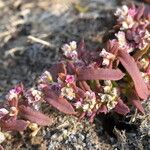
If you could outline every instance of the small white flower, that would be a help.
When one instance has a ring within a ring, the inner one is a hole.
[[[116,106],[118,102],[115,100],[114,101],[110,101],[107,103],[107,107],[109,111],[110,110],[114,108],[116,107],[114,106]]]
[[[99,55],[102,57],[113,60],[114,58],[115,60],[115,55],[113,55],[113,54],[108,52],[104,49],[103,48]]]
[[[73,100],[71,99],[75,98],[75,94],[73,88],[68,85],[64,87],[61,89],[61,96],[68,98],[69,100]]]
[[[65,51],[63,52],[70,51],[72,50],[70,46],[71,45],[65,44],[62,46],[62,50]]]
[[[37,102],[42,100],[42,92],[38,90],[34,89],[36,88],[32,88],[30,89],[25,93],[25,97],[26,97],[29,104],[33,104]]]
[[[111,86],[104,86],[103,89],[104,89],[104,93],[110,93],[112,88]]]
[[[119,92],[118,93],[118,88],[114,87],[113,87],[111,91],[111,94],[116,97],[117,97]]]
[[[95,93],[93,92],[86,91],[85,96],[86,97],[85,100],[88,101],[92,101],[96,99]]]
[[[15,89],[11,89],[7,95],[6,94],[6,99],[10,100],[15,99],[19,98],[18,97],[18,93],[16,93]]]
[[[78,101],[74,104],[77,109],[81,108],[82,106],[82,102],[80,101]]]
[[[143,78],[145,82],[145,83],[149,83],[150,81],[150,77],[147,73],[141,72]]]
[[[5,141],[6,138],[5,137],[4,133],[0,132],[0,144]]]
[[[69,43],[72,50],[76,50],[77,48],[77,43],[74,41],[73,41]]]
[[[18,99],[20,95],[23,91],[23,88],[20,86],[16,86],[16,87],[10,90],[6,96],[6,98],[9,102],[10,101],[14,99]]]
[[[114,15],[118,17],[117,21],[122,25],[120,29],[123,30],[130,28],[132,28],[135,23],[134,20],[133,15],[134,17],[135,11],[136,10],[132,10],[130,9],[125,5],[120,8],[118,8]]]
[[[9,113],[9,111],[4,108],[1,108],[0,111],[0,119],[5,116],[5,115]]]
[[[65,44],[62,46],[62,50],[65,56],[70,59],[74,60],[78,60],[77,47],[77,43],[74,41],[70,42],[69,44]]]
[[[116,13],[115,11],[114,15],[119,17],[122,16],[126,16],[128,14],[128,10],[129,10],[127,6],[125,5],[124,4],[121,8],[117,8]]]
[[[108,52],[104,49],[103,48],[99,55],[99,56],[104,58],[103,59],[102,65],[107,66],[109,65],[110,61],[110,60],[114,60],[115,59],[115,55],[113,55],[113,54]]]
[[[129,45],[127,41],[125,36],[125,32],[121,31],[120,31],[114,35],[117,37],[119,43],[119,47],[123,49],[126,49],[128,53],[132,52],[133,50],[134,49],[130,46]]]
[[[114,35],[117,37],[119,44],[120,47],[123,48],[127,45],[126,36],[125,38],[125,33],[121,31],[120,31]]]
[[[9,116],[17,116],[18,112],[18,109],[15,107],[11,107],[10,109]]]
[[[112,96],[108,94],[102,94],[101,97],[101,102],[107,102],[112,99]]]
[[[84,107],[82,107],[84,112],[89,110],[89,106],[90,107],[88,103],[87,103],[82,106]]]
[[[112,88],[112,84],[111,80],[104,80],[104,84],[107,86],[111,86]]]
[[[51,83],[53,81],[52,76],[49,71],[44,71],[46,72],[43,72],[41,76],[39,78],[38,83]]]
[[[149,64],[149,60],[145,58],[143,58],[140,60],[140,64],[143,69],[146,69],[147,68]]]
[[[106,58],[103,58],[102,66],[103,65],[104,66],[108,66],[110,64],[110,60]]]
[[[124,19],[124,21],[122,21],[122,27],[119,29],[123,30],[127,29],[132,28],[135,23],[132,16],[127,15]]]

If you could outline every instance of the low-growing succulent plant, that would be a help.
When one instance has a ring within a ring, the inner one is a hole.
[[[43,114],[38,110],[37,111],[38,107],[42,101],[42,94],[40,91],[33,89],[33,88],[26,91],[23,86],[22,83],[21,85],[17,85],[17,86],[10,90],[6,96],[6,101],[0,109],[0,125],[2,129],[2,130],[11,131],[13,130],[18,131],[22,131],[26,129],[26,128],[30,123],[31,122],[37,123],[39,125],[50,125],[52,122],[52,118],[49,117]]]
[[[21,84],[12,89],[6,96],[6,100],[4,104],[0,109],[0,125],[2,129],[11,131],[12,130],[23,131],[30,123],[35,123],[43,126],[52,124],[52,118],[45,115],[39,111],[41,107],[42,103],[47,103],[66,114],[75,115],[81,119],[88,117],[91,123],[97,114],[103,113],[104,115],[110,112],[115,112],[124,115],[128,114],[130,111],[130,105],[134,105],[141,113],[145,113],[141,103],[149,98],[150,92],[150,34],[149,30],[150,24],[150,9],[142,5],[138,7],[134,5],[129,6],[123,6],[122,8],[118,8],[114,15],[117,17],[117,24],[114,28],[114,38],[106,42],[106,47],[98,51],[88,51],[83,40],[78,44],[74,41],[64,45],[61,50],[66,58],[62,61],[53,65],[50,69],[44,72],[39,78],[35,87],[28,90],[26,90]]]

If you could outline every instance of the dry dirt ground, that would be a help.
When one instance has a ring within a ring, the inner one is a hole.
[[[14,85],[21,82],[27,87],[32,86],[39,74],[53,63],[59,60],[61,56],[60,48],[62,44],[73,40],[78,41],[82,38],[84,38],[89,49],[95,49],[103,47],[102,40],[103,34],[113,26],[114,22],[113,11],[119,6],[131,2],[131,0],[126,1],[120,0],[0,0],[0,101],[4,100],[5,93]],[[133,112],[129,117],[134,126],[129,128],[139,127],[136,130],[134,129],[128,132],[116,130],[114,132],[117,138],[110,137],[102,126],[102,122],[97,118],[94,125],[90,125],[87,121],[77,122],[76,118],[69,116],[65,116],[52,109],[50,111],[56,119],[55,124],[51,127],[43,128],[38,132],[36,137],[30,137],[30,131],[26,131],[25,133],[13,133],[13,136],[8,135],[7,140],[2,144],[6,150],[12,150],[16,149],[21,150],[95,150],[111,150],[116,149],[124,150],[122,149],[131,150],[146,150],[150,149],[150,103],[148,100],[145,105],[146,113],[143,117]],[[104,123],[111,125],[113,118],[107,118]],[[140,4],[140,0],[135,2]]]

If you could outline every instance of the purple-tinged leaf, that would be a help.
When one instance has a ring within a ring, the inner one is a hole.
[[[53,91],[54,90],[49,89],[45,89],[47,88],[43,89],[44,95],[44,100],[46,101],[51,105],[60,111],[66,114],[76,114],[76,112],[75,112],[73,107],[72,106],[67,100],[62,97],[58,97]]]
[[[20,112],[20,115],[24,118],[28,120],[33,123],[37,123],[39,125],[44,126],[51,125],[53,121],[52,118],[51,118],[48,116],[38,111],[32,109],[32,108],[21,105],[19,108]]]
[[[3,145],[0,145],[0,150],[4,150],[5,149],[1,146]]]
[[[138,99],[132,99],[131,101],[134,106],[143,114],[144,114],[144,109],[142,105],[140,100]]]
[[[123,50],[119,50],[118,52],[118,56],[119,60],[124,67],[127,71],[131,77],[134,83],[135,87],[137,93],[141,99],[147,99],[150,94],[150,93],[145,82],[144,83],[144,79],[143,79],[139,70],[135,61],[128,53]]]
[[[119,44],[117,40],[115,39],[111,40],[109,40],[106,45],[106,47],[107,51],[115,55],[116,55],[119,49]]]
[[[80,98],[84,98],[85,96],[85,92],[80,88],[75,85],[72,86],[72,87],[74,90],[76,94],[76,97]]]
[[[91,90],[90,86],[85,82],[87,81],[81,81],[79,82],[80,86],[84,89],[83,90],[87,91],[91,91]]]
[[[83,38],[79,44],[78,49],[77,48],[79,58],[82,57],[82,56],[85,52],[85,43]]]
[[[119,114],[125,115],[130,112],[130,110],[126,104],[120,99],[118,99],[118,102],[114,109],[114,111],[118,113]]]
[[[118,69],[109,69],[97,68],[97,69],[93,67],[86,67],[84,68],[79,68],[78,71],[77,79],[80,80],[119,80],[123,78],[124,74],[125,73],[123,73]]]
[[[131,94],[128,98],[131,103],[143,114],[144,114],[144,109],[139,98],[135,92]]]
[[[80,121],[86,116],[86,112],[82,112],[78,120],[79,121]]]
[[[141,5],[137,10],[137,12],[135,16],[135,19],[138,20],[141,18],[144,13],[145,8],[144,5]]]
[[[146,6],[144,12],[144,14],[143,14],[146,19],[150,20],[150,6]],[[150,0],[146,0],[149,1],[150,4]]]
[[[27,128],[28,124],[28,122],[20,119],[18,120],[17,120],[13,118],[9,118],[8,120],[2,120],[1,122],[1,126],[3,130],[8,131],[23,131]]]
[[[102,113],[106,114],[108,111],[107,107],[104,105],[102,105],[97,112],[98,113]]]
[[[56,81],[58,77],[59,72],[60,73],[62,73],[66,74],[67,73],[65,64],[63,63],[59,63],[52,65],[52,66],[49,70],[52,75],[54,81]]]
[[[94,122],[94,118],[95,118],[97,112],[95,111],[93,111],[92,115],[90,117],[89,122],[92,123]]]
[[[74,64],[72,63],[74,62],[68,61],[67,62],[67,73],[70,74],[75,74],[76,73],[76,69]]]

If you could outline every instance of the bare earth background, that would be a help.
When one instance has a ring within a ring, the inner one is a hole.
[[[60,48],[62,44],[73,40],[78,41],[84,37],[89,49],[99,49],[103,46],[102,41],[103,34],[113,26],[114,22],[113,11],[119,6],[131,2],[131,0],[62,0],[0,0],[0,101],[4,100],[5,93],[14,85],[21,82],[27,87],[31,87],[39,74],[53,63],[59,60],[61,56]],[[114,130],[117,140],[107,135],[101,125],[101,121],[97,120],[95,124],[91,125],[86,121],[81,122],[77,122],[76,118],[70,116],[66,116],[61,114],[55,110],[51,109],[49,110],[56,120],[52,127],[42,128],[38,133],[36,137],[30,137],[30,132],[26,131],[24,134],[20,133],[14,133],[13,137],[9,136],[3,144],[6,150],[13,150],[15,149],[22,150],[96,150],[126,149],[127,150],[150,150],[150,102],[148,101],[144,104],[146,113],[143,117],[134,112],[127,117],[136,118],[131,120],[134,124],[138,125],[138,129],[135,131],[129,132]],[[137,5],[143,0],[136,1]]]

